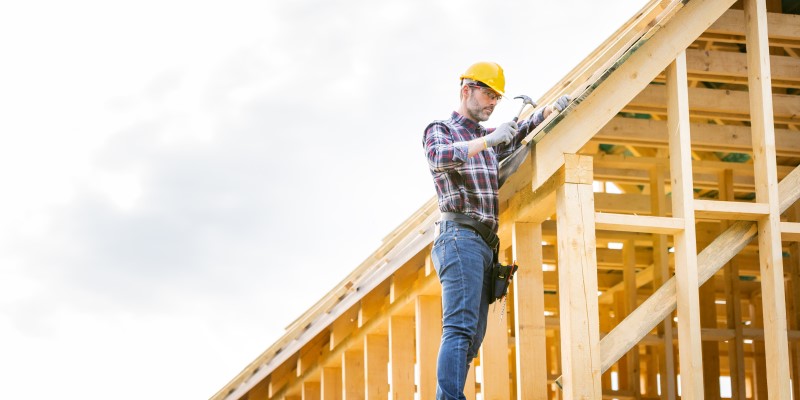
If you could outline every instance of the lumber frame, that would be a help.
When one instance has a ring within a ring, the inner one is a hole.
[[[630,313],[637,307],[638,289],[636,283],[636,248],[633,240],[629,240],[625,242],[622,250],[624,263],[623,282],[621,282],[625,285],[624,298],[619,304],[624,305],[624,311],[625,315]],[[619,377],[625,376],[625,388],[632,392],[634,399],[641,399],[640,376],[640,363],[639,346],[634,344],[625,357],[626,363],[625,374],[620,374]]]
[[[498,300],[490,309],[487,319],[485,336],[479,352],[480,363],[482,367],[482,395],[488,399],[510,399],[509,370],[509,349],[508,320],[506,307],[502,304],[504,300]]]
[[[418,392],[421,398],[435,398],[437,383],[437,361],[442,331],[442,310],[441,297],[428,295],[421,295],[416,297],[416,357],[419,373]]]
[[[389,392],[388,373],[389,352],[388,347],[388,336],[380,334],[367,334],[364,340],[364,377],[365,386],[366,400],[386,400]]]
[[[685,54],[681,51],[672,64],[666,68],[668,101],[668,130],[670,137],[669,147],[673,213],[675,217],[684,219],[684,229],[674,235],[675,260],[675,272],[677,299],[679,358],[681,374],[681,387],[682,399],[702,399],[704,392],[701,333],[697,271],[697,256],[693,198],[693,191],[688,106],[688,89]]]
[[[365,400],[365,375],[364,354],[363,350],[349,349],[342,352],[342,400]]]
[[[544,296],[544,278],[542,268],[543,261],[542,248],[542,231],[541,224],[529,223],[515,223],[512,228],[512,244],[513,258],[520,267],[513,281],[513,296],[515,315],[514,321],[515,339],[516,385],[517,399],[538,399],[547,398],[547,374],[546,363],[541,362],[541,356],[546,354],[546,333],[544,313],[545,309]]]
[[[602,397],[600,381],[601,379],[599,343],[599,322],[597,296],[597,271],[592,174],[592,157],[564,153],[565,182],[556,189],[558,244],[559,304],[562,370],[564,374],[563,386],[565,398],[575,399],[584,398],[598,398]]]
[[[661,340],[661,352],[659,357],[660,389],[662,399],[674,399],[677,392],[677,384],[674,360],[673,326],[671,320],[668,319],[658,324],[656,330]],[[654,290],[661,287],[670,276],[668,256],[668,240],[665,234],[653,234],[653,282]],[[650,182],[651,186],[650,205],[653,215],[662,216],[667,214],[667,205],[665,191],[663,183],[667,175],[666,166],[658,165],[651,171]]]
[[[790,244],[789,249],[790,256],[788,262],[790,270],[790,279],[792,290],[787,291],[790,295],[789,303],[793,311],[790,315],[792,316],[789,322],[793,329],[800,330],[800,241],[796,241]],[[792,379],[793,385],[792,389],[793,398],[800,399],[800,342],[793,343],[793,350],[790,356],[794,366]],[[800,220],[800,205],[797,204],[790,209],[788,213],[794,221]]]
[[[301,395],[301,400],[321,400],[321,386],[320,382],[309,381],[305,381],[302,386]]]
[[[618,116],[613,118],[594,135],[593,141],[612,144],[629,144],[663,148],[667,147],[667,134],[666,121],[651,119],[628,118]],[[752,146],[751,131],[749,127],[732,125],[714,125],[703,123],[691,123],[690,128],[692,132],[692,148],[697,151],[719,151],[738,152],[752,154]],[[793,131],[786,129],[775,129],[776,147],[777,156],[800,157],[800,137]]]
[[[743,344],[743,327],[741,323],[742,318],[739,276],[739,269],[736,261],[731,260],[724,265],[724,272],[726,304],[726,326],[735,333],[728,343],[729,375],[731,379],[731,392],[732,400],[746,400],[744,351]],[[729,169],[720,173],[720,200],[733,200],[733,171]],[[721,222],[723,230],[727,229],[730,224],[727,220]]]
[[[570,154],[578,152],[611,118],[641,91],[702,33],[733,4],[734,0],[694,0],[689,2],[671,19],[669,23],[656,32],[637,49],[617,69],[577,106],[563,117],[533,148],[533,161],[534,167],[532,186],[535,189],[542,185],[563,163],[562,154]]]
[[[414,348],[415,336],[415,323],[414,316],[393,315],[389,319],[389,356],[392,367],[391,389],[391,398],[395,399],[412,398],[415,391],[414,374],[414,363],[415,353],[408,350]]]
[[[342,400],[342,369],[339,367],[323,367],[322,369],[320,387],[321,385],[321,400]]]
[[[790,387],[785,294],[779,221],[780,217],[778,198],[775,146],[769,49],[767,39],[767,18],[765,2],[756,0],[744,0],[744,13],[746,24],[746,31],[749,90],[756,190],[756,201],[769,205],[769,215],[757,221],[761,274],[768,384],[770,399],[790,399]]]
[[[606,370],[626,352],[631,343],[637,343],[670,313],[676,308],[676,296],[675,277],[668,280],[630,315],[618,325],[601,340],[600,344],[602,359],[602,371]],[[721,234],[708,246],[698,254],[698,283],[702,284],[750,242],[757,234],[757,229],[754,222],[744,221],[737,221]],[[782,212],[800,198],[800,167],[797,167],[779,183],[780,212]]]

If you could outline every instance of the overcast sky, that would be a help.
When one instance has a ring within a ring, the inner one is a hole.
[[[422,129],[433,119],[447,118],[458,102],[458,77],[473,61],[494,60],[505,68],[509,95],[526,94],[538,98],[645,4],[645,0],[477,1],[471,0],[309,1],[72,1],[6,1],[0,9],[0,377],[0,393],[7,399],[207,399],[282,335],[283,329],[329,291],[378,247],[381,240],[435,194],[421,148]],[[510,120],[519,108],[516,100],[503,100],[487,126]]]

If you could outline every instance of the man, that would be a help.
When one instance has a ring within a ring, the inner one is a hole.
[[[423,144],[436,189],[442,218],[437,224],[438,231],[432,251],[432,260],[442,286],[443,330],[437,365],[437,400],[464,399],[463,389],[470,363],[477,355],[485,333],[489,303],[488,290],[491,269],[498,244],[496,233],[498,228],[498,162],[507,157],[519,146],[522,139],[554,110],[562,111],[570,99],[564,95],[555,103],[537,111],[528,119],[517,124],[513,121],[504,123],[495,129],[486,129],[478,123],[488,120],[505,89],[505,80],[502,68],[494,62],[479,62],[469,67],[461,77],[459,109],[447,120],[435,121],[425,129]]]

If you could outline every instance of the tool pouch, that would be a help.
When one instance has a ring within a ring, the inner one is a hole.
[[[498,262],[495,262],[492,268],[491,275],[491,281],[489,287],[489,304],[491,304],[495,301],[503,298],[507,294],[508,288],[518,267],[516,264],[508,265],[510,266],[504,265]]]

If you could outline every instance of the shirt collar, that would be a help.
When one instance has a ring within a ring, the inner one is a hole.
[[[484,127],[468,118],[462,115],[455,111],[453,111],[451,117],[454,122],[464,127],[470,131],[476,132],[480,131],[484,129]]]

